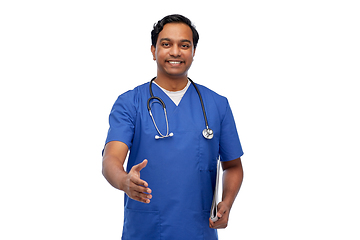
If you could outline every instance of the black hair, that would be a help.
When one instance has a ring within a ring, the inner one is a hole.
[[[181,15],[177,14],[172,14],[174,15],[169,15],[160,20],[156,23],[155,23],[152,31],[151,32],[151,38],[152,44],[155,48],[159,33],[162,31],[164,26],[168,23],[184,23],[188,25],[192,31],[193,35],[193,40],[194,48],[196,48],[199,39],[199,35],[195,27],[189,19]]]

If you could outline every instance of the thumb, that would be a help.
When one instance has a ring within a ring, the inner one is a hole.
[[[146,160],[142,160],[144,161],[134,166],[133,167],[132,169],[138,172],[139,172],[145,167],[146,167],[148,160],[144,159]]]
[[[218,205],[218,209],[217,216],[220,218],[224,215],[227,210],[228,212],[227,206],[222,202],[221,201]]]

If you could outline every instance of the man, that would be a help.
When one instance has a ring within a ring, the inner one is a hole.
[[[196,85],[188,79],[187,74],[193,60],[199,36],[197,31],[190,20],[180,15],[171,15],[165,17],[156,24],[152,32],[152,42],[151,51],[154,59],[157,63],[157,76],[153,80],[119,96],[113,107],[109,118],[110,126],[103,155],[103,174],[112,186],[125,192],[125,205],[123,235],[122,239],[137,239],[148,240],[159,239],[172,240],[197,239],[208,240],[217,239],[217,228],[227,227],[230,210],[242,183],[243,171],[240,157],[243,153],[232,114],[227,99],[200,85]],[[220,158],[223,170],[223,191],[222,200],[218,205],[218,219],[215,223],[209,218],[215,183],[218,155]],[[209,137],[210,133],[202,135],[205,126],[213,130],[213,138]],[[123,166],[129,149],[130,151],[126,172]]]

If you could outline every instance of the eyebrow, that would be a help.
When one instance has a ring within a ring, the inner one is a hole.
[[[161,38],[159,42],[166,41],[171,41],[171,39],[167,38]],[[191,44],[191,41],[186,39],[182,39],[184,40],[180,40],[180,42],[187,42]]]

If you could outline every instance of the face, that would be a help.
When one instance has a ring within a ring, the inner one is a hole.
[[[169,23],[164,26],[163,30],[159,34],[158,39],[156,44],[156,48],[153,46],[151,46],[151,50],[153,55],[153,59],[157,61],[158,71],[158,75],[165,75],[169,77],[175,78],[187,76],[188,69],[189,69],[193,61],[193,58],[195,54],[195,50],[193,44],[193,35],[191,30],[189,26],[183,23]]]

